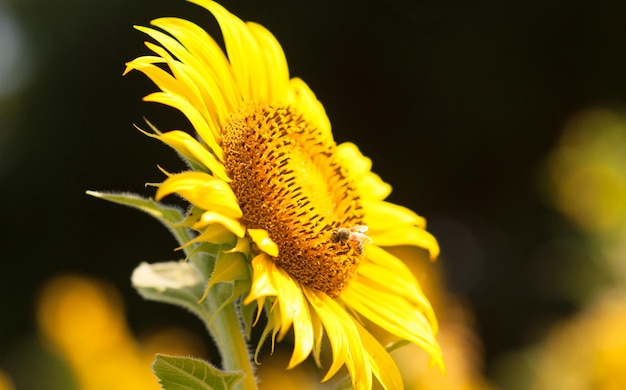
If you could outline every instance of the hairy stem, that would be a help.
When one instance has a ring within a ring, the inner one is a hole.
[[[253,364],[246,340],[242,323],[240,320],[237,302],[235,301],[225,306],[220,308],[223,304],[228,298],[228,292],[224,293],[222,286],[217,285],[212,288],[205,301],[210,313],[216,313],[219,307],[219,312],[214,315],[212,319],[204,319],[208,329],[216,343],[222,359],[222,369],[226,371],[240,371],[244,373],[244,377],[238,384],[237,389],[246,390],[256,390],[257,387]]]

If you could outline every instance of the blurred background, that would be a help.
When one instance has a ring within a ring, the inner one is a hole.
[[[625,388],[626,326],[626,34],[626,2],[520,1],[497,4],[488,1],[427,3],[406,0],[393,2],[349,1],[222,0],[222,4],[243,19],[261,23],[276,35],[286,53],[292,75],[304,78],[325,106],[338,142],[353,141],[374,161],[373,170],[394,187],[390,200],[424,214],[443,251],[436,265],[415,258],[415,270],[437,308],[442,325],[441,339],[449,372],[446,380],[420,371],[407,388],[600,389]],[[213,348],[199,321],[183,310],[142,300],[130,286],[130,273],[139,262],[178,259],[173,238],[158,223],[138,212],[86,196],[85,190],[122,190],[152,195],[143,183],[162,181],[157,163],[173,172],[183,166],[171,150],[132,128],[146,117],[163,130],[188,126],[178,113],[140,99],[156,88],[139,73],[121,77],[125,62],[145,53],[144,36],[131,27],[161,16],[176,16],[193,20],[217,36],[216,24],[209,14],[182,0],[85,1],[0,0],[0,203],[2,207],[0,294],[0,389],[58,389],[89,388],[80,377],[99,378],[80,364],[90,350],[102,360],[113,345],[120,371],[131,389],[133,367],[148,367],[155,351],[176,351],[212,359]],[[286,361],[279,351],[273,359],[280,364],[261,366],[261,377],[280,377]],[[395,358],[408,364],[416,361],[419,352],[401,351]],[[150,375],[136,374],[136,382],[155,389]],[[322,375],[304,368],[297,375],[313,376],[312,389]],[[104,368],[110,361],[91,364]]]

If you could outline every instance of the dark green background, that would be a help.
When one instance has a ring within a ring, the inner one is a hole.
[[[578,233],[543,201],[536,183],[543,161],[570,117],[586,108],[600,106],[620,109],[626,101],[626,2],[528,1],[500,2],[477,1],[421,2],[225,0],[221,3],[243,19],[256,21],[270,28],[284,47],[292,75],[304,78],[325,106],[338,141],[354,141],[374,162],[374,170],[395,188],[390,200],[407,206],[426,216],[442,247],[441,264],[451,291],[469,299],[485,349],[488,375],[498,355],[534,342],[550,324],[577,308],[577,301],[553,286],[580,260],[559,255],[537,258],[538,249],[563,236],[574,236]],[[164,305],[142,302],[129,285],[129,275],[139,262],[173,259],[174,242],[162,227],[140,213],[85,196],[85,189],[124,190],[150,194],[143,184],[162,180],[156,163],[173,170],[182,166],[172,151],[132,129],[145,116],[163,129],[184,127],[184,119],[172,110],[140,101],[154,86],[138,73],[122,78],[124,62],[149,51],[141,45],[145,37],[131,27],[161,16],[187,17],[216,32],[212,18],[196,6],[177,0],[142,1],[134,0],[81,1],[11,0],[0,8],[14,16],[23,30],[28,56],[22,68],[29,76],[20,89],[0,100],[0,202],[2,209],[0,292],[3,314],[0,324],[0,366],[10,365],[6,352],[34,330],[34,305],[38,286],[54,274],[70,271],[106,278],[122,290],[134,330],[184,321],[197,328],[196,320]]]

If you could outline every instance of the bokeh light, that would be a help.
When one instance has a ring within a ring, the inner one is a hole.
[[[108,283],[78,275],[63,275],[51,279],[42,288],[37,309],[37,320],[43,348],[48,348],[69,371],[69,375],[65,377],[47,377],[44,372],[34,376],[28,358],[14,365],[16,377],[25,382],[32,388],[97,390],[102,389],[160,389],[150,368],[156,352],[184,356],[192,355],[201,357],[207,355],[197,336],[182,328],[164,328],[137,339],[128,326],[122,299],[118,291]]]
[[[606,291],[578,315],[554,328],[547,337],[534,361],[536,375],[531,389],[544,390],[561,388],[574,389],[626,389],[626,373],[623,368],[626,357],[626,334],[623,329],[626,324],[626,289]]]
[[[3,2],[0,5],[0,52],[2,55],[0,58],[0,101],[5,100],[21,88],[28,79],[33,69],[33,61],[31,51],[24,33],[24,28],[16,16],[10,5]]]

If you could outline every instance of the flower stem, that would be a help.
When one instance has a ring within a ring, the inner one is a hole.
[[[237,303],[233,302],[220,308],[228,297],[228,293],[224,293],[222,286],[217,285],[210,290],[205,301],[210,313],[216,313],[210,318],[205,318],[204,320],[207,327],[214,340],[222,358],[222,369],[226,371],[240,371],[245,375],[235,388],[241,390],[257,390],[257,386],[252,363],[244,333],[243,326],[238,313]]]

